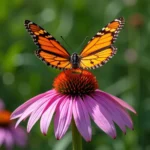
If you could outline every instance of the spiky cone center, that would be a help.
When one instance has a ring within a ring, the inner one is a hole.
[[[9,125],[12,121],[10,121],[10,118],[11,112],[10,112],[6,110],[1,110],[0,113],[0,126],[5,126]]]
[[[56,88],[54,89],[60,93],[70,95],[77,95],[81,96],[85,94],[89,94],[95,91],[98,87],[98,83],[95,76],[90,72],[86,70],[74,69],[70,69],[72,70],[67,70],[60,73],[55,79],[53,83],[53,87]]]

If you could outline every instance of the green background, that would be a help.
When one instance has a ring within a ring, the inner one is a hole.
[[[31,20],[44,28],[66,47],[70,53],[76,52],[80,52],[84,46],[80,46],[87,35],[90,38],[83,44],[85,45],[91,37],[108,23],[114,19],[122,16],[125,18],[126,22],[124,29],[120,33],[115,45],[118,49],[117,53],[107,64],[100,68],[92,71],[97,78],[99,83],[100,89],[122,98],[136,109],[138,115],[134,115],[130,113],[133,119],[134,125],[134,131],[127,129],[127,134],[125,135],[117,127],[117,139],[113,140],[103,132],[93,123],[93,133],[91,143],[86,143],[83,139],[83,146],[85,150],[146,150],[150,149],[150,94],[150,39],[150,2],[147,0],[74,0],[44,0],[40,1],[32,0],[14,0],[10,1],[6,0],[1,0],[0,3],[0,82],[0,97],[6,102],[6,108],[12,111],[27,100],[34,96],[44,92],[52,88],[52,82],[56,76],[60,71],[47,66],[34,55],[34,52],[37,48],[29,35],[25,29],[24,24],[25,19]],[[42,135],[38,121],[29,134],[28,144],[25,149],[32,150],[32,149],[41,150],[41,149],[48,150],[71,150],[71,129],[69,129],[65,136],[61,140],[57,141],[54,136],[53,122],[51,125],[47,136]],[[71,48],[68,47],[60,37],[63,36],[65,40]],[[27,120],[22,125],[26,128]]]

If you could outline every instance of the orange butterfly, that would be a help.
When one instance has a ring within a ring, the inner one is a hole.
[[[71,56],[64,47],[60,45],[60,43],[50,34],[42,28],[36,24],[28,20],[25,20],[25,26],[28,31],[32,37],[35,44],[38,46],[39,50],[36,51],[36,55],[43,61],[48,65],[60,69],[69,69],[74,68],[74,69],[78,68],[85,69],[94,69],[102,66],[111,58],[116,54],[117,48],[114,47],[113,44],[116,41],[118,34],[124,25],[125,22],[123,17],[114,20],[108,24],[92,38],[84,48],[79,55],[77,53],[73,53]]]

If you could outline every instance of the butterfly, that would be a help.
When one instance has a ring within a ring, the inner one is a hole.
[[[56,68],[65,70],[66,69],[74,69],[78,68],[83,69],[94,69],[102,66],[111,58],[116,54],[117,50],[117,48],[113,46],[113,45],[116,40],[118,36],[118,34],[124,25],[125,21],[123,17],[119,17],[121,18],[115,19],[109,23],[103,28],[98,32],[96,34],[88,43],[83,49],[80,53],[81,54],[73,53],[71,56],[69,53],[54,37],[41,27],[34,23],[28,20],[25,20],[25,27],[32,37],[34,42],[38,47],[39,48],[35,53],[38,57],[48,65],[49,65]]]

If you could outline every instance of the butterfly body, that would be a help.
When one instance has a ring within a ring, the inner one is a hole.
[[[80,53],[81,54],[73,53],[71,56],[69,53],[54,37],[41,27],[34,23],[28,20],[25,20],[25,27],[32,37],[35,44],[38,46],[39,50],[37,50],[35,54],[43,61],[48,65],[60,69],[78,69],[76,68],[85,69],[94,69],[102,66],[111,58],[116,54],[117,50],[117,48],[113,45],[115,42],[120,31],[124,25],[124,21],[125,22],[123,17],[119,17],[121,18],[116,19],[109,23],[93,37],[83,49]]]
[[[79,55],[77,53],[73,53],[70,58],[70,63],[72,64],[72,68],[75,69],[80,68],[80,60],[81,60]]]

